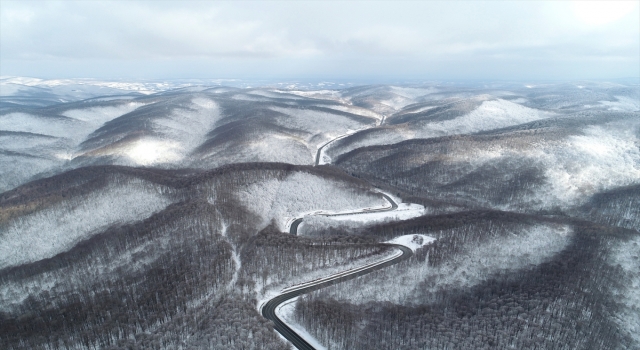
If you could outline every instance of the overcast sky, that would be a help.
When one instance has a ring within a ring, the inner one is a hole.
[[[72,78],[83,77],[109,79],[233,78],[246,79],[356,80],[372,82],[407,80],[429,80],[608,79],[640,76],[640,17],[638,1],[581,2],[505,1],[340,2],[336,1],[231,2],[91,1],[0,1],[0,75],[29,76],[45,78]]]

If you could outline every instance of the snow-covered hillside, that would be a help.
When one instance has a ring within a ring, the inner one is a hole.
[[[88,238],[111,225],[121,224],[142,219],[172,203],[169,199],[161,195],[154,187],[139,181],[129,181],[125,184],[114,184],[100,191],[69,200],[37,212],[10,221],[4,224],[0,238],[0,269],[32,262],[52,257],[71,248],[80,241]]]
[[[385,285],[362,284],[355,281],[342,284],[338,287],[328,289],[326,297],[347,300],[351,303],[359,304],[373,301],[407,305],[424,303],[436,299],[438,291],[470,288],[499,273],[505,273],[540,264],[552,257],[563,249],[570,243],[572,232],[570,227],[562,226],[558,227],[543,225],[524,227],[515,232],[501,232],[504,238],[472,246],[464,247],[464,253],[457,255],[439,266],[429,266],[428,261],[408,267],[393,267],[382,272],[376,279]],[[440,232],[444,236],[459,234],[471,228],[461,228],[456,230]],[[356,294],[346,294],[346,290],[359,290]]]
[[[354,211],[360,209],[382,207],[389,205],[382,196],[372,191],[367,192],[357,188],[350,188],[349,184],[344,184],[315,175],[302,172],[296,172],[282,180],[272,179],[262,182],[258,182],[239,191],[237,195],[240,201],[263,219],[262,227],[274,220],[282,231],[286,231],[292,220],[311,212],[337,213],[347,211]]]
[[[87,104],[86,108],[73,104],[61,108],[36,111],[0,113],[0,164],[6,164],[0,168],[0,191],[8,190],[20,184],[41,173],[51,171],[61,167],[70,160],[78,155],[79,146],[93,131],[109,121],[134,110],[143,105],[143,103],[120,100],[107,102]]]
[[[409,114],[404,114],[402,118],[395,117],[405,122],[366,131],[352,136],[341,141],[327,150],[331,158],[358,148],[379,145],[387,145],[411,139],[422,139],[454,135],[468,134],[518,125],[554,116],[554,113],[536,110],[502,99],[497,99],[482,95],[472,99],[469,105],[472,109],[466,112],[458,110],[460,101],[437,107],[433,106],[423,107]],[[391,118],[393,124],[394,117]]]
[[[87,161],[93,157],[109,157],[115,164],[148,166],[159,165],[179,165],[191,162],[190,155],[205,139],[207,134],[219,118],[220,114],[217,104],[212,100],[203,96],[196,95],[191,98],[181,98],[169,107],[166,102],[160,102],[146,106],[135,113],[125,114],[96,130],[92,133],[82,146],[81,156]]]
[[[149,348],[278,350],[291,345],[276,332],[268,310],[291,288],[329,283],[322,289],[308,290],[286,306],[286,319],[328,349],[638,349],[638,254],[640,214],[640,91],[637,83],[442,82],[359,86],[346,82],[282,82],[270,84],[215,80],[138,81],[58,80],[0,77],[0,349],[74,349]]]
[[[506,210],[550,210],[554,208],[567,209],[581,205],[598,192],[607,191],[617,187],[637,184],[640,177],[640,150],[637,146],[640,119],[631,114],[620,113],[601,118],[591,115],[580,115],[545,121],[541,123],[533,122],[495,132],[478,135],[435,138],[423,141],[415,140],[377,148],[364,148],[338,159],[337,164],[348,171],[361,171],[413,190],[448,198],[456,198]]]

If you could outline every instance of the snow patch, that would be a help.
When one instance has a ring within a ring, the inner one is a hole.
[[[180,160],[181,158],[182,148],[179,143],[174,141],[145,138],[136,141],[128,145],[120,152],[115,152],[111,154],[123,154],[133,161],[135,164],[140,165],[147,166],[159,163],[167,163]]]
[[[430,236],[421,234],[415,234],[413,235],[405,235],[397,237],[391,240],[384,242],[387,243],[396,244],[405,246],[409,248],[414,252],[418,249],[432,243],[437,239]]]

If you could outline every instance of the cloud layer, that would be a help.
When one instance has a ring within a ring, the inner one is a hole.
[[[610,2],[605,6],[592,2],[346,2],[99,2],[23,2],[3,1],[0,11],[0,28],[2,75],[35,75],[47,77],[95,77],[200,78],[204,77],[305,78],[443,79],[596,78],[638,76],[640,40],[638,2]]]

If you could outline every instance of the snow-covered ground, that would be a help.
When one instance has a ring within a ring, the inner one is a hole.
[[[67,130],[67,135],[73,135],[73,139],[79,142],[83,141],[89,134],[107,122],[125,114],[129,113],[140,107],[145,105],[145,103],[134,101],[131,102],[119,104],[111,106],[84,108],[85,109],[73,109],[62,112],[61,114],[67,117],[75,119],[86,123],[83,128],[75,128],[71,130]]]
[[[405,246],[409,248],[415,252],[416,250],[433,242],[437,239],[427,235],[418,234],[414,235],[405,235],[393,238],[385,243],[397,244]]]
[[[276,292],[277,287],[271,286],[265,292],[263,287],[258,287],[257,291],[261,296],[258,300],[258,309],[261,310],[263,305],[268,301],[282,293],[327,281],[343,275],[351,274],[366,268],[380,264],[400,256],[403,252],[395,250],[381,255],[366,258],[339,268],[325,269],[321,271],[316,271],[286,282],[290,285],[280,292]],[[317,349],[326,349],[323,345],[296,322],[294,317],[296,297],[278,306],[276,310],[276,315],[300,336]],[[379,215],[402,211],[407,218],[414,214],[422,215],[425,207],[415,204],[401,203],[396,210],[387,212],[369,213],[362,213],[362,209],[350,210],[354,214],[335,216],[352,218],[359,217],[357,221],[366,222],[375,222],[381,220],[388,220],[392,215]],[[419,234],[400,236],[386,242],[406,246],[413,251],[435,241],[433,237]],[[290,225],[292,221],[290,217],[286,224]],[[399,198],[391,198],[395,201],[400,202]],[[304,282],[296,282],[303,278]],[[399,218],[397,212],[395,218]]]
[[[613,258],[610,264],[614,267],[621,267],[626,278],[621,278],[619,281],[620,288],[614,289],[614,298],[626,307],[619,309],[617,314],[613,321],[619,325],[635,342],[636,347],[640,348],[640,248],[640,235],[626,242],[620,243],[613,249]]]
[[[404,172],[432,162],[442,162],[452,169],[440,178],[434,178],[435,182],[444,185],[467,179],[471,173],[485,169],[499,173],[503,167],[506,180],[517,169],[536,169],[541,182],[525,193],[514,198],[503,198],[505,203],[495,205],[498,210],[543,210],[557,207],[566,209],[582,205],[594,194],[618,187],[640,184],[640,149],[638,145],[638,133],[640,129],[640,119],[627,115],[621,115],[619,120],[575,127],[546,135],[531,133],[504,134],[497,137],[467,137],[456,139],[443,139],[433,144],[419,145],[424,150],[407,152],[402,156],[408,167]],[[475,186],[476,193],[452,191],[451,196],[467,196],[480,200],[486,200],[488,188],[483,188],[484,184],[480,181],[469,186]],[[392,151],[380,151],[376,157],[387,157],[403,148],[393,148]],[[357,142],[348,147],[359,147]],[[360,162],[357,156],[353,162]],[[482,202],[485,206],[491,203]]]
[[[303,222],[298,227],[298,235],[308,235],[312,232],[317,232],[338,227],[356,229],[364,227],[371,224],[405,220],[425,215],[429,212],[422,205],[410,203],[399,203],[397,209],[392,211],[377,211],[371,212],[363,211],[349,215],[327,216],[317,212],[305,214]]]
[[[468,152],[464,158],[479,167],[500,160],[511,159],[535,164],[544,171],[545,183],[532,194],[517,201],[528,202],[531,208],[572,207],[580,205],[596,193],[619,187],[640,183],[640,150],[636,134],[640,127],[640,120],[625,120],[623,121],[585,127],[580,134],[569,136],[563,139],[539,142],[521,147],[502,146],[498,145]],[[509,209],[508,205],[502,209]]]
[[[100,191],[70,201],[66,201],[49,208],[9,221],[0,235],[0,269],[32,262],[51,257],[57,254],[68,250],[81,241],[86,239],[112,225],[141,220],[162,209],[171,203],[169,199],[163,196],[152,186],[148,186],[140,180],[132,180],[126,184],[112,185]]]
[[[392,86],[391,91],[396,94],[410,99],[414,99],[431,94],[437,93],[439,90],[433,87],[423,88],[402,87],[398,86]]]
[[[284,180],[270,179],[253,184],[242,190],[237,194],[238,198],[253,212],[263,218],[263,225],[267,225],[271,220],[275,220],[280,230],[285,231],[288,223],[294,218],[301,217],[302,213],[314,212],[320,210],[333,212],[348,211],[376,207],[382,207],[388,205],[383,197],[373,192],[351,189],[348,185],[304,172],[296,172],[288,176]]]
[[[502,99],[495,99],[485,95],[475,97],[475,99],[485,100],[477,108],[468,113],[450,120],[436,121],[422,121],[418,120],[408,123],[391,126],[386,126],[374,132],[367,133],[365,137],[341,146],[336,151],[342,154],[358,148],[377,145],[388,145],[411,139],[422,139],[461,134],[467,134],[517,125],[554,116],[554,113],[530,108]],[[325,157],[330,158],[334,153],[330,149]]]
[[[443,264],[436,267],[429,267],[427,260],[421,264],[415,264],[403,270],[395,265],[378,272],[375,285],[368,284],[362,285],[352,280],[324,289],[328,297],[340,300],[348,295],[348,302],[358,304],[374,301],[408,305],[427,302],[424,297],[428,297],[440,290],[453,290],[457,288],[468,288],[484,281],[493,274],[537,265],[547,260],[565,248],[571,240],[573,232],[569,226],[545,225],[536,225],[523,229],[507,238],[495,240],[472,247]],[[358,293],[346,293],[350,290],[358,290]]]
[[[153,120],[153,130],[161,137],[145,137],[114,151],[112,155],[121,155],[126,157],[136,165],[142,165],[147,166],[164,163],[178,163],[187,159],[194,149],[204,142],[207,134],[220,117],[220,113],[217,104],[212,100],[200,97],[193,99],[189,109],[176,109],[168,116]]]
[[[206,151],[199,155],[200,159],[194,159],[193,167],[203,167],[207,168],[216,167],[224,164],[248,162],[280,162],[299,165],[307,165],[312,164],[315,160],[315,155],[312,151],[313,147],[309,145],[306,140],[294,134],[281,133],[277,131],[265,130],[263,133],[251,134],[217,146]]]
[[[342,104],[344,105],[322,105],[322,107],[353,114],[376,119],[379,123],[384,117],[383,115],[371,110],[356,106],[348,105]]]
[[[115,102],[110,106],[93,107],[82,109],[73,109],[62,111],[60,115],[43,115],[17,112],[0,115],[0,192],[10,189],[25,182],[37,174],[54,169],[61,166],[78,155],[78,146],[90,134],[105,123],[138,108],[144,104],[137,102]]]
[[[115,103],[111,106],[93,107],[82,109],[72,109],[61,112],[62,117],[55,115],[39,115],[17,112],[0,115],[0,130],[22,132],[27,132],[51,136],[73,140],[74,146],[85,139],[89,134],[107,122],[136,109],[145,104],[137,102],[127,102],[123,103]]]
[[[553,113],[541,111],[523,106],[503,99],[485,101],[477,108],[471,112],[455,119],[429,123],[425,125],[423,129],[416,131],[416,138],[424,138],[460,134],[465,134],[487,130],[502,128],[551,117]]]
[[[283,293],[297,289],[306,287],[345,275],[355,273],[363,269],[380,264],[395,258],[402,254],[399,250],[382,255],[363,259],[355,263],[350,264],[340,271],[338,268],[328,269],[321,271],[326,274],[319,278],[313,278],[312,275],[318,275],[317,272],[305,275],[306,282],[291,285],[280,292],[275,292],[273,287],[267,292],[262,295],[258,302],[258,307],[260,311],[262,306],[269,300]],[[294,317],[296,297],[280,305],[276,309],[276,315],[292,329],[308,342],[318,349],[326,348],[321,344],[302,327],[296,322]],[[414,251],[419,248],[431,243],[436,240],[432,237],[424,235],[407,235],[394,238],[386,243],[403,245],[408,247]]]
[[[589,127],[585,130],[584,134],[570,137],[565,144],[560,147],[550,149],[546,147],[542,156],[548,169],[546,175],[551,187],[552,195],[562,203],[577,205],[582,203],[588,197],[597,192],[603,191],[617,187],[640,183],[640,150],[636,133],[640,125],[640,120],[632,124],[626,122]]]
[[[71,138],[75,139],[77,134],[88,134],[93,130],[87,131],[84,127],[83,122],[75,119],[52,116],[43,116],[25,113],[11,113],[0,116],[0,130],[19,132],[24,132],[33,133],[63,138]]]
[[[322,99],[326,100],[341,101],[341,95],[339,90],[311,90],[307,91],[297,90],[274,90],[274,92],[285,94],[291,94],[305,97],[310,98]]]
[[[636,98],[624,96],[614,96],[618,101],[600,101],[600,104],[606,106],[609,110],[616,111],[629,111],[631,112],[636,111],[640,111],[640,96],[636,97]]]
[[[391,86],[389,89],[390,97],[385,99],[381,99],[380,103],[389,107],[393,110],[399,110],[406,106],[410,105],[414,103],[421,97],[432,94],[439,91],[435,88],[431,87],[427,88],[413,88],[407,87]]]
[[[312,135],[325,134],[332,134],[336,136],[343,134],[351,130],[356,130],[361,129],[366,126],[375,126],[377,118],[371,117],[367,117],[368,120],[358,121],[339,114],[316,110],[308,109],[273,107],[269,109],[285,114],[290,117],[278,120],[281,125],[307,131]]]

